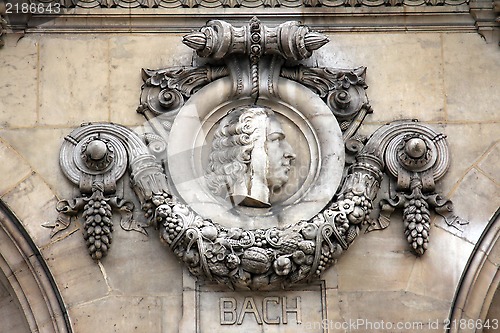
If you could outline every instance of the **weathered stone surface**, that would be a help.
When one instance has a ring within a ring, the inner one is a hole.
[[[442,34],[443,43],[444,93],[446,97],[446,112],[448,121],[461,122],[467,121],[478,122],[498,121],[498,114],[495,106],[500,104],[500,94],[487,92],[496,90],[500,85],[500,78],[496,73],[500,65],[500,58],[498,54],[498,46],[494,44],[485,44],[478,34]]]
[[[37,109],[38,77],[38,42],[36,38],[30,37],[25,37],[20,40],[14,45],[0,49],[0,128],[6,128],[19,127],[28,128],[36,124],[38,114]]]
[[[28,177],[31,172],[31,168],[30,167],[19,153],[3,141],[0,141],[0,159],[3,163],[0,163],[0,173],[2,176],[2,180],[0,183],[0,196],[4,195],[4,194],[10,190],[19,182]]]
[[[78,332],[131,332],[174,332],[169,327],[162,328],[162,316],[166,315],[163,311],[162,302],[160,298],[154,297],[132,296],[110,296],[70,308],[69,312],[73,320],[74,330]]]
[[[72,186],[63,174],[58,172],[53,172],[59,168],[59,148],[68,132],[67,128],[38,128],[7,130],[0,131],[0,136],[13,147],[18,154],[31,166],[35,166],[34,169],[44,180],[54,192],[58,198],[63,198],[72,191]],[[19,173],[25,168],[20,160],[16,166],[16,172]],[[15,179],[14,175],[11,177],[6,177],[6,181]],[[7,159],[6,163],[0,167],[4,167],[10,165]],[[42,148],[37,144],[33,143],[39,143],[44,146]]]
[[[88,36],[71,37],[63,36],[44,38],[40,43],[39,123],[48,126],[78,126],[85,121],[109,121],[109,94],[110,90],[109,73],[109,43],[108,38]]]
[[[444,321],[448,317],[449,303],[427,296],[418,295],[408,291],[376,292],[358,291],[360,292],[340,292],[341,312],[342,322],[351,323],[356,324],[350,329],[356,329],[362,332],[390,332],[405,331],[406,327],[411,332],[429,332],[443,331]],[[342,330],[333,330],[333,332],[342,332]],[[335,323],[331,323],[335,329]],[[401,328],[397,329],[400,324]]]
[[[51,315],[49,311],[44,311],[32,312],[34,309],[46,306],[46,302],[43,291],[32,284],[33,280],[33,274],[31,270],[32,269],[36,271],[42,267],[37,267],[29,266],[26,261],[23,260],[21,264],[15,269],[9,277],[7,277],[11,285],[15,285],[19,284],[19,288],[18,293],[29,293],[29,297],[26,298],[23,305],[30,308],[24,309],[26,317],[32,317],[28,319],[31,323],[30,330],[35,327],[40,328],[40,332],[45,331],[41,328],[44,326],[49,327],[48,323],[51,321]]]
[[[489,251],[488,256],[488,260],[494,265],[498,267],[500,266],[500,242],[497,241],[493,246],[493,247],[490,246],[487,251]]]
[[[109,294],[110,288],[107,281],[107,277],[101,267],[94,262],[87,253],[84,241],[80,230],[75,230],[62,240],[54,242],[42,249],[42,253],[53,275],[58,277],[57,281],[59,289],[66,304],[70,308],[79,304],[84,304],[104,297]]]
[[[191,63],[192,53],[186,46],[181,43],[182,35],[178,34],[171,34],[167,35],[160,35],[136,36],[122,35],[110,38],[109,52],[110,64],[109,81],[110,89],[109,93],[110,107],[110,121],[131,126],[144,124],[144,117],[135,112],[139,102],[138,88],[142,85],[141,72],[141,68],[152,69],[173,66],[184,66]]]
[[[404,237],[404,228],[400,220],[400,215],[394,215],[393,221],[387,229],[380,231],[376,231],[363,235],[354,242],[349,249],[348,254],[340,258],[335,268],[338,274],[339,286],[339,291],[345,292],[356,291],[384,291],[405,290],[406,288],[416,260],[415,256],[411,253],[410,248]],[[434,246],[434,238],[430,244],[430,248]],[[352,269],[353,266],[358,268],[355,270]],[[371,257],[371,261],[366,259]]]
[[[485,175],[498,184],[500,184],[500,144],[498,141],[486,154],[483,159],[478,165],[478,167]]]
[[[430,235],[432,241],[427,252],[421,257],[416,260],[411,273],[406,290],[413,293],[424,296],[447,303],[450,303],[453,299],[457,285],[473,248],[472,244],[445,231],[440,228],[434,226],[431,228]],[[444,319],[445,315],[440,317]]]
[[[498,266],[494,265],[490,261],[486,260],[481,268],[481,272],[474,281],[474,290],[477,292],[471,292],[467,301],[466,306],[462,309],[465,316],[471,318],[480,318],[486,313],[482,313],[487,310],[482,306],[486,302],[491,302],[491,299],[485,301],[485,297],[492,296],[480,291],[487,291],[492,284],[498,283],[495,277],[498,273]]]
[[[116,225],[110,252],[106,259],[102,261],[102,266],[106,271],[108,283],[113,292],[124,295],[128,294],[150,296],[163,296],[178,295],[182,289],[182,280],[179,278],[171,278],[176,276],[180,277],[182,273],[182,268],[173,254],[161,243],[155,230],[149,228],[149,237],[136,232],[126,232]],[[148,272],[148,276],[147,280],[144,279],[144,272]]]
[[[499,317],[500,319],[500,294],[497,289],[494,295],[492,302],[487,315],[486,320],[489,320],[489,322],[493,322],[494,320],[498,320]],[[489,329],[485,327],[484,332],[487,333],[493,333],[495,330],[490,327]]]
[[[157,331],[162,333],[164,332],[168,333],[181,332],[180,326],[180,322],[183,316],[183,310],[190,305],[183,302],[182,292],[178,290],[177,293],[168,295],[161,298],[162,305],[161,314],[161,330]],[[170,281],[173,279],[169,278],[168,280]]]
[[[472,123],[456,124],[453,123],[444,125],[438,125],[447,136],[447,141],[449,142],[450,156],[451,163],[448,171],[443,178],[440,185],[444,193],[449,194],[457,185],[474,164],[481,163],[482,167],[486,169],[496,167],[488,161],[481,162],[492,147],[492,143],[500,139],[497,123]],[[491,151],[494,158],[494,151]],[[494,164],[494,160],[490,161]]]
[[[468,172],[451,198],[457,208],[456,213],[464,219],[468,220],[470,223],[464,227],[464,232],[462,233],[453,228],[447,227],[445,222],[441,219],[437,219],[437,224],[465,239],[473,244],[477,242],[481,234],[491,218],[500,205],[500,186],[487,177],[475,168]]]
[[[197,282],[195,278],[189,272],[185,267],[182,273],[182,281],[183,285],[182,296],[182,314],[178,324],[179,332],[191,332],[196,331],[196,327],[197,323],[195,319],[197,310],[196,308],[197,300]]]
[[[2,318],[2,330],[13,333],[20,333],[27,332],[29,329],[23,314],[16,301],[3,286],[0,282],[0,318]]]
[[[2,271],[0,277],[2,280],[1,282],[7,287],[11,285],[7,279],[11,279],[15,271],[19,271],[26,268],[26,263],[24,260],[23,256],[18,249],[13,246],[7,246],[12,244],[12,241],[9,235],[2,230],[2,232],[0,235],[0,239],[2,246],[1,248],[2,252],[2,257],[0,258],[2,266]],[[14,292],[12,287],[8,288],[9,293]],[[8,258],[8,262],[6,259],[3,258]]]
[[[338,288],[332,289],[326,288],[326,296],[327,304],[326,302],[327,312],[327,318],[329,323],[340,323],[344,322],[344,314],[342,310],[343,306],[344,299],[340,296]],[[334,333],[336,330],[329,329]],[[331,270],[326,274],[330,274]],[[328,281],[325,282],[328,283]]]
[[[418,118],[422,121],[432,122],[445,120],[443,91],[441,42],[439,34],[415,34],[410,38],[403,34],[386,34],[381,35],[359,35],[341,34],[331,36],[331,42],[319,50],[318,61],[318,66],[331,66],[336,63],[340,67],[348,67],[367,66],[367,79],[369,100],[375,112],[367,121],[387,122],[397,119],[405,119]]]
[[[34,241],[37,246],[42,247],[46,245],[50,242],[50,232],[47,234],[48,229],[42,227],[42,224],[49,221],[54,221],[58,214],[54,209],[57,199],[50,188],[38,174],[34,174],[27,178],[1,198],[15,214]]]

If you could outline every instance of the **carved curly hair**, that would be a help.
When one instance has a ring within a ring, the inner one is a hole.
[[[208,164],[206,179],[208,187],[214,194],[221,195],[234,184],[240,182],[245,182],[245,175],[249,170],[252,152],[256,138],[253,135],[257,127],[254,121],[256,117],[262,115],[271,116],[275,113],[270,109],[266,107],[251,105],[234,108],[223,118],[215,132]]]

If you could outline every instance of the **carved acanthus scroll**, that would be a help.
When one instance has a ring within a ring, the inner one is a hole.
[[[299,82],[312,90],[322,98],[331,110],[340,123],[341,128],[344,133],[344,141],[353,136],[362,122],[366,115],[372,112],[372,108],[369,104],[365,91],[368,87],[365,82],[366,72],[366,67],[360,67],[353,69],[315,68],[310,68],[303,66],[297,66],[292,68],[286,67],[281,68],[281,76]]]

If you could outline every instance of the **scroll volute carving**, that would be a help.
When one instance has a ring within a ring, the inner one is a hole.
[[[430,128],[417,122],[396,122],[385,126],[377,130],[368,141],[363,151],[372,152],[384,159],[386,173],[391,177],[392,185],[389,190],[389,197],[380,201],[381,209],[379,217],[368,227],[368,231],[383,229],[389,225],[390,216],[396,208],[402,208],[405,228],[405,236],[413,251],[418,255],[423,255],[428,248],[429,244],[431,208],[444,218],[448,225],[459,230],[468,222],[453,214],[453,207],[452,202],[436,192],[435,183],[446,173],[450,162],[447,143],[443,134],[437,133]]]

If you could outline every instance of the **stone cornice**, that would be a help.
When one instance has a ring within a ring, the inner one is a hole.
[[[244,8],[277,7],[294,8],[303,7],[339,7],[344,6],[353,7],[366,6],[370,7],[385,6],[399,6],[403,5],[408,6],[435,6],[450,5],[454,6],[469,3],[469,0],[82,0],[60,0],[62,7],[69,8],[113,8],[117,7],[126,8],[193,8],[197,7],[204,8]]]
[[[277,7],[278,8],[222,8],[218,10],[202,8],[176,8],[172,9],[156,8],[149,9],[145,8],[126,9],[120,8],[101,8],[89,9],[75,8],[62,15],[34,15],[29,18],[25,28],[26,32],[50,33],[73,32],[142,32],[177,32],[182,33],[189,32],[195,27],[203,24],[208,20],[216,18],[231,21],[241,20],[246,21],[255,15],[270,24],[296,18],[299,14],[297,9]],[[324,32],[375,32],[398,31],[475,31],[475,22],[470,14],[468,5],[453,6],[385,7],[339,7],[328,11],[318,8],[301,8],[300,13],[301,22],[317,30]]]
[[[188,32],[212,19],[223,19],[229,21],[246,21],[255,15],[270,24],[277,24],[283,21],[296,19],[299,15],[301,21],[316,30],[327,33],[344,32],[398,32],[405,31],[428,32],[479,32],[490,41],[498,41],[499,24],[495,19],[494,2],[490,0],[299,0],[132,0],[125,1],[113,0],[80,1],[74,0],[61,0],[61,12],[57,14],[30,15],[12,14],[7,15],[7,31],[26,33],[158,33],[164,32],[181,33]]]

